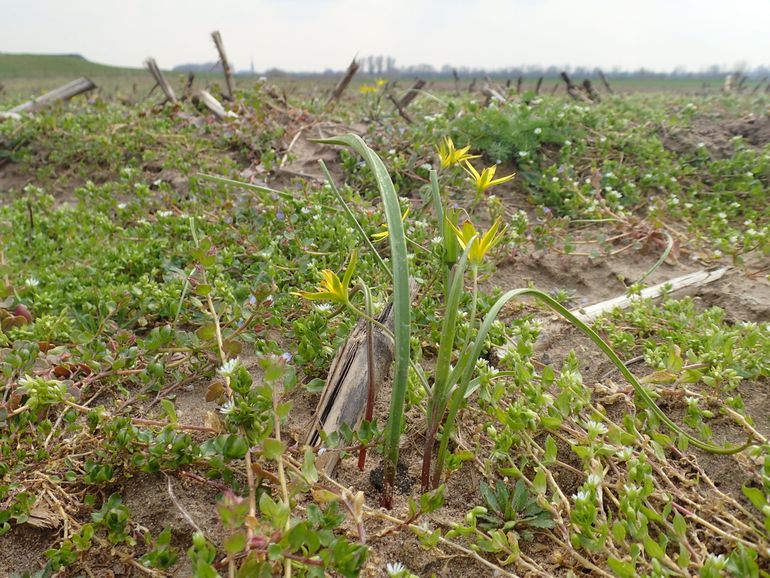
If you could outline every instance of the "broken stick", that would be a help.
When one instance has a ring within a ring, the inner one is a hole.
[[[506,101],[505,97],[493,88],[490,84],[485,84],[481,91],[487,98],[486,106],[489,106],[493,100],[501,103],[505,103]]]
[[[600,102],[601,98],[599,94],[595,89],[589,79],[584,79],[583,84],[582,82],[582,87],[584,91],[587,95],[590,100],[596,102]]]
[[[560,75],[566,86],[566,91],[573,99],[585,102],[587,100],[580,92],[578,87],[573,84],[569,76],[566,71],[562,71]]]
[[[328,106],[337,101],[346,89],[359,69],[359,65],[355,58],[354,58],[349,65],[345,74],[340,80],[326,103]]]
[[[664,294],[670,294],[688,288],[696,288],[721,279],[730,268],[725,267],[720,269],[703,270],[677,277],[642,290],[640,295],[631,297],[623,295],[585,307],[573,309],[571,313],[581,321],[590,324],[601,315],[616,308],[625,309],[641,299],[655,299],[660,297]],[[560,333],[558,328],[563,319],[559,316],[542,319],[543,329],[534,346],[535,351],[540,352],[547,350],[555,339],[559,339]]]
[[[392,94],[387,93],[387,97],[397,110],[400,116],[409,124],[414,124],[411,118],[406,112],[400,105],[398,101],[394,98]]]
[[[426,81],[422,79],[417,79],[413,86],[405,93],[399,101],[399,109],[406,109],[412,101],[416,98],[420,90],[426,85]]]
[[[163,75],[154,58],[149,57],[145,62],[145,66],[149,69],[148,70],[155,80],[157,85],[163,92],[167,100],[173,103],[177,103],[177,98],[171,86]]]
[[[233,101],[234,97],[234,92],[231,67],[227,58],[221,36],[219,31],[213,31],[211,35],[217,49],[222,66],[227,90],[227,94],[222,97],[229,101]]]
[[[37,111],[51,105],[56,102],[61,101],[68,100],[80,94],[93,90],[96,86],[89,78],[82,77],[56,89],[44,94],[37,98],[23,103],[8,111],[8,116],[12,117],[21,113],[28,113]]]
[[[625,309],[640,299],[657,298],[666,293],[674,292],[685,288],[701,286],[719,280],[728,270],[727,266],[713,270],[702,270],[672,279],[668,281],[643,289],[638,297],[631,297],[624,295],[583,308],[571,311],[574,315],[584,322],[591,322],[604,313],[616,308]]]
[[[608,93],[613,94],[614,94],[614,92],[609,83],[602,70],[598,69],[597,71],[600,79]]]
[[[237,118],[237,114],[233,112],[225,110],[223,106],[215,97],[205,90],[199,90],[197,97],[198,101],[200,102],[218,118],[218,119],[223,120],[227,118]]]
[[[320,432],[328,434],[339,431],[344,423],[354,430],[359,426],[364,415],[370,388],[367,329],[367,321],[360,320],[350,334],[345,343],[338,351],[330,367],[325,387],[320,399],[305,443],[312,447],[320,447],[322,442]],[[375,394],[389,373],[394,354],[394,345],[391,339],[379,328],[375,326],[372,330],[372,340],[373,357],[372,362]],[[331,475],[339,460],[339,451],[330,451],[319,454],[316,466],[323,470],[327,475]],[[388,304],[377,320],[385,326],[392,327],[393,319],[392,304]]]

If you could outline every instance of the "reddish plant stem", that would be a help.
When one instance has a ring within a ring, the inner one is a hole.
[[[373,410],[375,394],[374,356],[373,331],[372,322],[367,321],[367,374],[368,382],[367,403],[364,420],[371,421],[373,417]],[[367,446],[362,444],[359,451],[358,466],[359,470],[363,471],[365,466],[367,450]]]

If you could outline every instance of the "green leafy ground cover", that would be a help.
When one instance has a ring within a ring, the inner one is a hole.
[[[124,575],[357,576],[463,575],[760,576],[770,572],[770,463],[767,392],[770,363],[766,273],[770,221],[766,204],[770,167],[765,96],[623,95],[592,106],[532,93],[488,108],[480,95],[420,97],[409,111],[413,125],[393,114],[377,85],[325,112],[312,89],[282,96],[259,85],[238,95],[238,119],[220,123],[192,106],[124,105],[105,96],[0,126],[1,254],[0,568],[10,575],[100,575],[117,567]],[[419,289],[410,316],[402,407],[385,385],[369,422],[326,441],[343,459],[334,480],[322,475],[303,439],[328,365],[360,314],[376,315],[394,295],[390,267],[405,262]],[[608,296],[591,291],[591,271],[623,260],[630,292],[665,251],[667,257],[645,282],[719,262],[734,265],[733,280],[759,304],[749,310],[711,307],[701,299],[675,295],[607,315],[592,326],[641,380],[641,396],[594,345],[566,326],[558,349],[542,351],[549,313],[535,301],[500,306],[500,317],[482,325],[503,291],[545,283],[554,300],[578,306]],[[372,239],[387,227],[379,180],[357,152],[308,143],[313,127],[323,124],[326,137],[358,130],[394,181],[388,240]],[[481,157],[470,162],[517,178],[478,194],[460,166],[441,167],[436,149],[447,136]],[[460,229],[467,216],[482,237],[499,218],[500,237],[476,261],[437,215],[439,208]],[[392,510],[382,510],[375,472],[396,441],[406,484],[394,493]],[[294,293],[314,293],[325,269],[342,279],[347,268],[351,289],[338,301],[308,301]],[[732,456],[700,450],[660,420],[646,396],[692,436],[721,448],[751,440],[750,447]],[[332,149],[334,184],[288,171]],[[543,255],[560,258],[562,284],[523,270]],[[467,390],[441,389],[460,367],[468,375]],[[393,258],[398,227],[403,227],[406,259]],[[257,184],[257,189],[210,180],[201,173]],[[403,426],[394,432],[387,420],[403,407]],[[364,472],[356,469],[360,446],[369,448]],[[165,501],[141,500],[155,490]],[[467,355],[478,342],[479,359]],[[342,197],[358,224],[343,210]]]

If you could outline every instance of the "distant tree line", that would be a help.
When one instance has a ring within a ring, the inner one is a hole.
[[[172,71],[177,72],[192,72],[196,73],[207,72],[221,72],[223,69],[221,62],[217,61],[216,62],[196,63],[190,63],[174,66]],[[244,71],[244,73],[248,73],[248,71]]]
[[[494,78],[538,77],[555,78],[563,71],[578,77],[588,77],[596,74],[599,68],[579,66],[514,66],[491,69],[480,67],[455,67],[448,65],[437,67],[430,64],[420,64],[404,66],[397,66],[395,57],[383,55],[370,55],[357,58],[361,68],[359,74],[389,77],[399,76],[444,77],[474,78],[488,76]],[[609,78],[619,79],[626,78],[660,78],[691,79],[720,77],[730,73],[739,73],[750,78],[761,78],[770,75],[770,66],[766,65],[750,68],[740,64],[732,68],[714,65],[697,71],[679,67],[669,71],[656,71],[644,68],[632,70],[617,68],[601,70]],[[263,73],[268,76],[298,75],[315,76],[340,75],[343,69],[327,69],[321,72],[291,72],[271,67]],[[212,70],[213,63],[200,66],[200,70]],[[253,70],[240,70],[238,74],[253,74]],[[189,68],[174,67],[188,72]]]

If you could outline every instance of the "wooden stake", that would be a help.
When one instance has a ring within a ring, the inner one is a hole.
[[[406,109],[412,101],[416,98],[420,90],[426,85],[426,81],[422,79],[417,79],[413,86],[405,93],[399,101],[399,107],[402,109]]]
[[[573,84],[571,80],[566,71],[562,71],[560,75],[566,86],[566,91],[573,99],[585,102],[587,100],[580,92],[577,86]]]
[[[68,100],[80,94],[93,90],[96,86],[89,78],[82,77],[47,93],[37,98],[18,105],[6,113],[7,116],[13,117],[22,113],[29,113],[37,111],[47,107],[58,101]]]
[[[192,89],[195,77],[195,75],[193,72],[189,72],[184,89],[183,96],[184,101],[191,98],[192,93]]]
[[[363,320],[359,320],[344,344],[338,351],[330,366],[325,386],[304,443],[317,449],[322,445],[320,431],[328,434],[339,431],[344,423],[354,430],[359,426],[366,410],[370,394],[374,397],[389,373],[394,354],[394,344],[390,337],[380,328],[373,324],[371,334],[367,330],[367,323]],[[330,476],[339,460],[339,451],[319,452],[319,457],[316,462],[316,466]],[[377,320],[392,331],[393,323],[392,303],[389,302]],[[412,280],[410,284],[410,297],[414,300],[419,286]],[[371,362],[373,381],[369,380],[369,370]]]
[[[455,93],[458,97],[460,95],[460,91],[459,87],[460,83],[460,79],[456,69],[453,69],[452,73],[453,75],[455,91]]]
[[[608,93],[613,94],[614,94],[614,92],[609,83],[607,79],[603,73],[600,69],[597,71],[600,79]]]
[[[765,82],[768,80],[767,77],[763,77],[759,82],[753,89],[751,94],[753,95],[757,93]]]
[[[537,81],[535,89],[535,94],[538,95],[540,94],[540,90],[542,85],[543,79],[544,79],[543,76],[540,76]]]
[[[523,79],[520,75],[517,79],[516,88],[516,93],[517,95],[521,94],[522,90],[523,83]]]
[[[485,84],[481,91],[487,98],[487,107],[492,101],[496,101],[502,103],[506,102],[506,98],[488,84]]]
[[[387,97],[391,102],[397,110],[400,116],[409,124],[414,124],[411,118],[406,112],[400,105],[398,101],[394,98],[392,94],[388,93]]]
[[[232,101],[234,100],[234,92],[231,67],[227,58],[221,36],[219,31],[213,31],[211,35],[217,49],[223,69],[227,91],[227,94],[222,96],[227,100]]]
[[[145,61],[145,65],[164,94],[167,100],[173,103],[177,103],[178,102],[174,92],[171,86],[166,79],[159,68],[154,58],[149,58]]]
[[[338,351],[330,367],[326,382],[305,442],[310,447],[321,447],[320,430],[328,434],[339,431],[343,423],[355,430],[360,424],[366,409],[370,386],[369,378],[368,345],[366,322],[361,319],[354,328],[345,343]],[[375,394],[389,373],[394,353],[393,342],[381,329],[374,327],[372,333],[372,349],[374,353],[372,361]],[[339,461],[339,451],[321,452],[315,464],[329,476]],[[392,304],[389,304],[378,320],[388,327],[392,326],[393,319]]]
[[[598,92],[594,88],[590,80],[585,78],[582,84],[582,88],[590,100],[596,102],[600,102],[601,98]]]
[[[341,96],[346,89],[357,72],[359,68],[359,65],[355,58],[351,62],[345,74],[338,83],[329,98],[326,104],[328,106],[337,101],[338,101]]]

